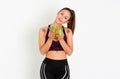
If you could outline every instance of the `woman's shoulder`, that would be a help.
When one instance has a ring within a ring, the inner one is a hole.
[[[47,32],[48,26],[42,26],[44,27],[40,27],[39,31],[40,35],[41,33],[44,34]]]
[[[44,32],[47,30],[48,26],[42,26],[44,27],[40,27],[39,31]]]
[[[72,30],[70,28],[66,27],[63,28],[65,28],[65,32],[68,34],[72,34]]]

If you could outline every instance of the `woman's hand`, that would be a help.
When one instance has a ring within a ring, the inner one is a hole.
[[[53,31],[49,31],[48,37],[53,40],[56,41],[58,40],[55,39],[56,37],[55,33],[51,32]]]
[[[58,34],[54,33],[51,31],[49,31],[48,37],[53,40],[56,41],[60,40],[64,38],[64,33]]]
[[[58,36],[58,40],[60,40],[64,38],[64,33],[62,33]]]

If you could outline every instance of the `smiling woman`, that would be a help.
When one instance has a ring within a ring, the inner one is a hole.
[[[75,26],[75,12],[71,9],[67,7],[66,7],[62,9],[57,13],[57,15],[55,21],[51,24],[47,25],[49,26],[45,26],[41,28],[40,27],[39,34],[39,47],[41,54],[45,55],[46,56],[42,63],[40,71],[40,75],[41,79],[70,79],[70,74],[69,65],[67,61],[67,55],[70,56],[72,54],[73,50],[73,37]],[[64,24],[67,23],[67,27],[64,27],[63,24]]]

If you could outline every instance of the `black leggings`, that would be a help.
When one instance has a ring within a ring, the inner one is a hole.
[[[67,60],[68,59],[60,60],[55,60],[47,58],[45,58],[41,65],[40,71],[40,75],[41,79],[70,79],[70,73],[69,66]]]

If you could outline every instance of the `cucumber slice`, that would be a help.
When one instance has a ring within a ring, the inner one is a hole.
[[[51,29],[52,32],[60,35],[63,31],[63,27],[60,27],[57,31],[56,29],[53,25]]]
[[[63,27],[60,28],[55,32],[60,35],[63,31]]]
[[[52,27],[51,30],[54,34],[56,31],[55,27]]]

